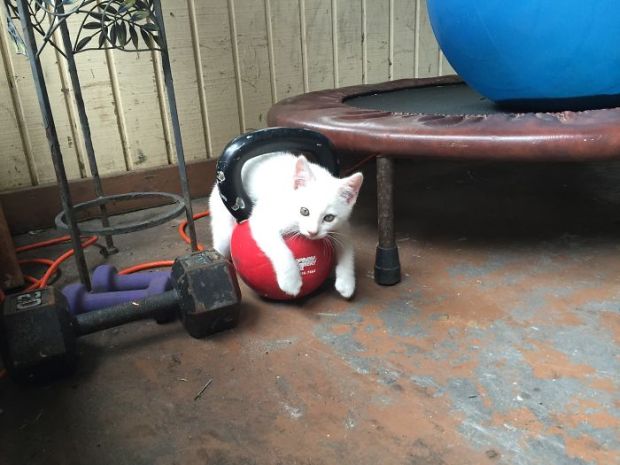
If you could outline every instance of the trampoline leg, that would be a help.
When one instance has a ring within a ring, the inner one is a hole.
[[[393,285],[399,282],[401,278],[400,264],[398,250],[395,239],[394,221],[393,182],[393,167],[394,163],[392,159],[385,157],[377,157],[377,186],[378,208],[378,245],[376,251],[375,269],[374,272],[375,282],[381,285]]]

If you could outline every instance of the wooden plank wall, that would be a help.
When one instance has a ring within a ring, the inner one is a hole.
[[[438,48],[429,23],[425,0],[163,0],[176,91],[186,157],[191,161],[217,157],[228,140],[243,131],[264,127],[266,113],[272,103],[284,98],[313,90],[410,77],[421,77],[454,73]],[[158,54],[90,51],[77,55],[77,62],[101,174],[105,175],[175,163],[175,156]],[[2,18],[0,28],[0,191],[49,183],[55,179],[29,66],[26,58],[15,54]],[[42,53],[42,61],[68,175],[72,179],[89,177],[84,146],[66,64],[60,55],[49,47]]]

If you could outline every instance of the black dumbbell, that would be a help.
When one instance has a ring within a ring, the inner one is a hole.
[[[240,291],[232,264],[212,249],[177,259],[172,268],[174,289],[158,295],[74,316],[69,311],[66,299],[59,291],[51,287],[25,293],[8,296],[4,303],[0,321],[0,350],[5,367],[13,379],[20,381],[42,381],[73,372],[77,360],[76,341],[77,337],[145,318],[168,318],[178,312],[185,328],[192,337],[199,338],[233,327],[237,324],[239,316]]]

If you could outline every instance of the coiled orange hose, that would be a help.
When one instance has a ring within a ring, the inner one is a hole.
[[[41,288],[47,286],[49,281],[57,271],[60,265],[74,254],[74,250],[70,249],[54,260],[43,258],[35,258],[20,260],[19,263],[23,265],[30,264],[34,264],[48,266],[48,268],[42,277],[38,278],[28,275],[24,275],[25,280],[31,284],[25,290],[31,290]],[[124,275],[155,268],[167,267],[172,266],[174,260],[160,260],[138,264],[121,270],[119,274]],[[72,239],[67,235],[61,237],[35,243],[16,248],[17,253],[23,252],[68,242]],[[178,232],[184,242],[190,244],[190,239],[186,233],[187,223],[187,219],[178,226]],[[98,236],[92,236],[85,239],[82,243],[82,249],[97,243]],[[204,211],[194,215],[193,218],[196,220],[209,216],[209,211]],[[205,248],[202,244],[198,244],[198,250],[204,250]]]

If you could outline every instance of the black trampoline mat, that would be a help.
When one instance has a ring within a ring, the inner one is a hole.
[[[475,115],[506,112],[493,102],[484,97],[465,84],[453,84],[441,86],[416,87],[365,95],[352,97],[345,100],[346,104],[359,108],[380,110],[398,113],[449,114]]]
[[[486,98],[464,83],[456,84],[414,87],[357,96],[345,99],[346,104],[358,108],[379,110],[400,113],[450,115],[474,115],[523,113],[540,111],[555,112],[568,110],[579,111],[592,109],[613,108],[620,106],[620,94],[554,99],[531,99],[502,101],[500,105]]]

